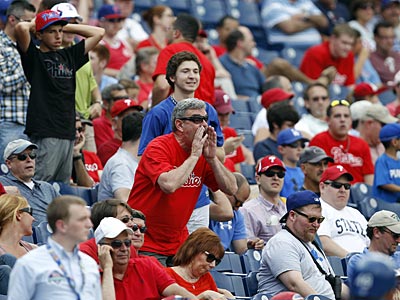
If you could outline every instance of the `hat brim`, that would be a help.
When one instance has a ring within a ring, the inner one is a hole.
[[[221,114],[233,113],[234,114],[235,112],[233,108],[228,106],[224,107],[221,108],[215,107],[216,111]]]
[[[281,223],[286,223],[288,215],[289,215],[289,212],[287,212],[284,216],[283,215],[279,221]]]
[[[111,14],[109,15],[103,16],[99,19],[106,19],[104,20],[115,19],[125,19],[125,17],[120,14]]]
[[[334,161],[334,159],[333,158],[323,154],[321,155],[320,155],[310,160],[303,162],[304,163],[317,163],[323,160],[327,160],[329,162],[333,163]]]
[[[392,225],[384,226],[386,227],[393,232],[397,234],[400,234],[400,224],[396,224]]]
[[[62,20],[57,20],[50,22],[37,31],[42,31],[49,27],[49,26],[54,25],[59,25],[64,26],[68,24],[68,21],[64,19],[60,19]]]

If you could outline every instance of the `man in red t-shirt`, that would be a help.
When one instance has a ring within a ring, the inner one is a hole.
[[[199,59],[202,65],[200,86],[199,86],[195,93],[195,97],[211,104],[214,102],[214,88],[215,70],[212,64],[203,53],[196,48],[193,44],[196,39],[199,29],[199,24],[197,19],[187,14],[180,14],[175,21],[173,25],[173,42],[161,51],[158,57],[157,65],[153,75],[154,84],[152,94],[152,106],[154,106],[164,99],[166,99],[170,92],[170,86],[166,79],[166,66],[171,57],[175,54],[182,51],[189,51],[195,54]]]
[[[335,77],[332,82],[342,86],[353,87],[355,82],[354,69],[354,56],[351,50],[355,42],[356,36],[354,30],[348,24],[341,24],[334,27],[332,34],[329,40],[319,45],[314,46],[308,49],[305,53],[299,70],[312,79],[317,79],[321,74],[323,70],[331,66],[335,67],[337,72]]]
[[[360,138],[348,134],[352,123],[349,103],[345,100],[333,100],[327,110],[327,114],[328,130],[318,134],[310,141],[309,146],[317,146],[323,149],[327,155],[332,157],[335,165],[343,165],[355,179],[351,183],[364,182],[370,185],[373,185],[374,169],[368,144]]]

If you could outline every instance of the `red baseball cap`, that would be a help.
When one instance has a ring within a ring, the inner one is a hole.
[[[277,157],[273,155],[268,155],[263,158],[257,163],[256,170],[256,174],[259,174],[264,172],[268,170],[269,168],[274,167],[279,167],[286,171],[284,163]]]
[[[379,88],[375,85],[371,83],[363,82],[358,84],[357,84],[355,88],[353,93],[354,97],[358,97],[356,98],[372,95],[376,95],[381,93],[387,89],[387,87],[385,86]]]
[[[266,91],[262,94],[261,101],[262,106],[266,108],[267,110],[273,103],[280,102],[286,100],[288,100],[294,97],[294,93],[289,93],[284,90],[280,88],[273,88]]]
[[[138,101],[137,100],[128,98],[129,99],[119,100],[115,101],[111,109],[111,114],[112,118],[116,118],[114,117],[118,116],[125,111],[130,108],[133,108],[139,111],[143,111],[143,107],[139,105]]]
[[[219,89],[215,90],[215,101],[213,105],[217,112],[221,114],[231,113],[235,113],[235,112],[232,106],[231,100],[228,94],[227,94],[222,90]]]
[[[333,165],[335,166],[331,166],[326,169],[321,176],[320,182],[331,181],[333,181],[337,179],[342,176],[346,176],[349,181],[353,181],[354,178],[353,177],[342,165]]]
[[[45,10],[37,15],[35,20],[35,24],[36,30],[37,32],[41,31],[45,29],[49,26],[52,25],[59,24],[63,26],[69,23],[68,22],[68,21],[64,19],[60,16],[59,12],[50,10]]]

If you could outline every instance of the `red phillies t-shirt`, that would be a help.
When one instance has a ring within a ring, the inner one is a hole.
[[[167,194],[162,191],[157,182],[158,178],[162,173],[170,171],[182,165],[186,159],[191,155],[178,144],[173,132],[153,139],[146,148],[143,154],[136,171],[134,183],[127,203],[133,208],[141,211],[145,214],[147,223],[149,224],[144,244],[140,251],[147,251],[157,253],[164,255],[174,255],[179,247],[189,235],[186,226],[195,206],[203,184],[205,184],[213,191],[217,190],[218,186],[211,168],[203,156],[200,157],[191,174],[182,187],[178,188],[174,193]]]
[[[105,111],[103,108],[102,114],[100,117],[96,118],[92,121],[94,130],[96,147],[98,150],[101,145],[110,140],[114,137],[114,132],[112,129],[112,125],[110,120],[105,117]]]
[[[354,70],[354,56],[351,51],[346,58],[333,58],[330,52],[329,47],[329,42],[324,42],[324,43],[314,46],[308,49],[305,53],[302,62],[300,66],[300,70],[306,75],[312,79],[317,79],[321,74],[323,70],[330,66],[334,66],[337,70],[337,74],[332,82],[333,83],[343,86],[351,85],[355,83]]]
[[[82,150],[82,151],[84,158],[85,167],[87,171],[89,176],[97,183],[100,182],[100,179],[98,171],[99,171],[103,170],[103,166],[99,158],[96,154],[96,153],[85,150]]]
[[[200,83],[198,88],[195,92],[195,97],[199,99],[207,102],[213,104],[215,100],[214,89],[215,70],[213,66],[206,56],[195,47],[189,42],[181,42],[175,43],[169,45],[161,51],[158,57],[157,65],[152,77],[155,82],[158,75],[165,75],[168,62],[171,57],[178,52],[187,51],[194,53],[199,59],[202,66],[202,70],[200,74]]]
[[[141,103],[147,100],[149,100],[149,95],[151,94],[154,83],[153,82],[149,83],[143,83],[140,79],[138,80],[136,80],[136,82],[139,86],[139,93],[137,98],[140,105]]]
[[[100,43],[107,47],[110,53],[110,59],[107,65],[107,69],[108,68],[116,70],[120,70],[123,66],[123,65],[129,61],[132,56],[132,53],[128,45],[127,45],[122,41],[120,40],[117,46],[118,47],[113,47],[108,43],[104,40],[103,39]]]
[[[308,146],[317,146],[321,148],[330,156],[334,159],[334,164],[339,164],[344,166],[348,172],[350,172],[354,178],[353,183],[364,182],[364,175],[374,174],[374,169],[368,144],[360,138],[349,135],[347,140],[341,141],[335,140],[328,131],[326,131],[316,135],[310,142]]]

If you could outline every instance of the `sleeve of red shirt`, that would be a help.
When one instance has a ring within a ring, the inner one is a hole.
[[[323,70],[323,65],[319,60],[320,58],[311,51],[312,49],[309,50],[305,52],[305,53],[299,69],[307,76],[311,78],[312,79],[317,79],[321,74]]]
[[[155,81],[158,75],[165,75],[166,73],[166,68],[169,60],[172,55],[168,49],[169,48],[164,48],[160,53],[158,57],[157,64],[152,76],[153,80],[154,81]]]
[[[157,287],[160,294],[162,294],[165,289],[172,284],[176,283],[175,279],[170,276],[166,271],[164,268],[160,268],[154,261],[150,260],[148,262],[149,267],[153,268],[152,269],[152,273],[154,277],[156,280]]]
[[[2,184],[0,182],[0,195],[6,194],[6,192]]]

